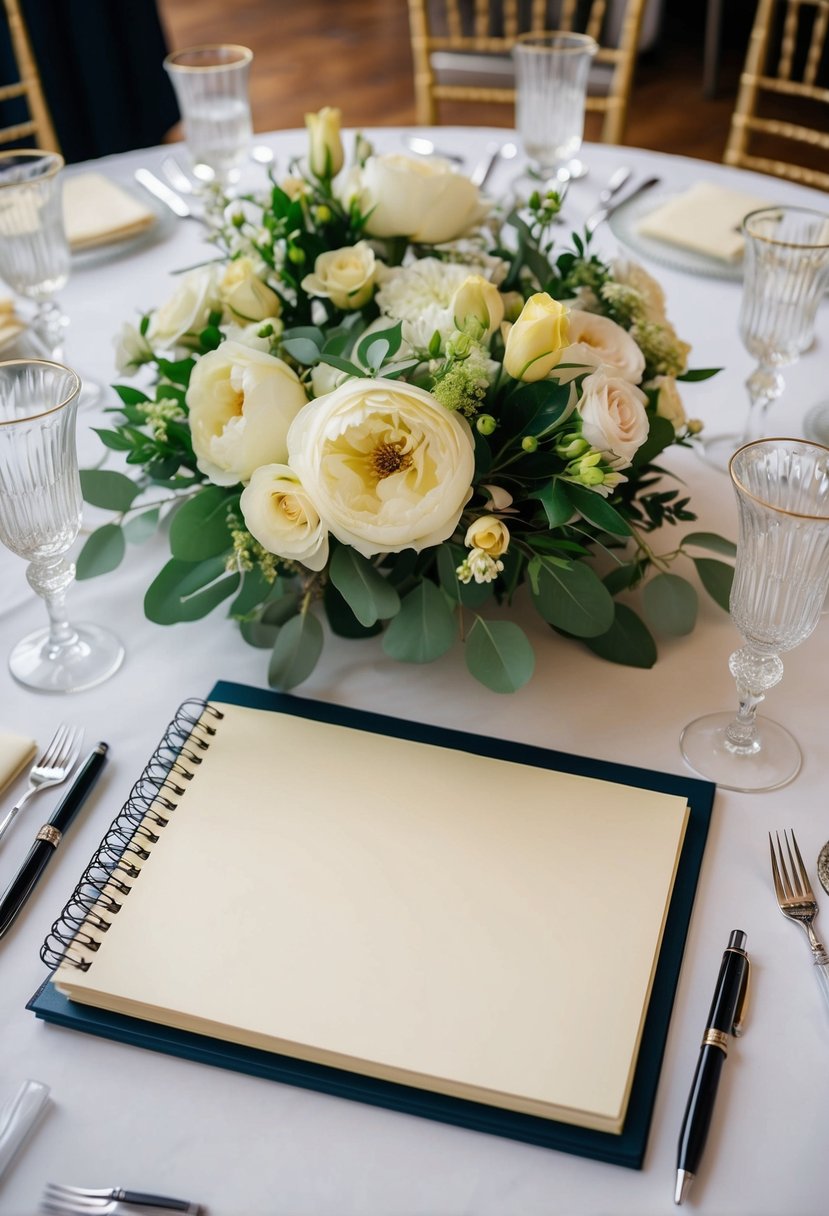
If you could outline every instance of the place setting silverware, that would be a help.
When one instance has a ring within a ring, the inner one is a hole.
[[[195,212],[180,194],[155,174],[143,166],[134,171],[134,177],[137,183],[174,213],[178,218],[194,220],[201,225],[206,225],[206,221],[203,216]]]
[[[35,762],[28,774],[28,788],[0,822],[0,842],[18,814],[32,797],[42,790],[61,784],[70,775],[78,760],[83,739],[83,728],[60,724],[50,742]]]
[[[829,1004],[829,955],[823,943],[817,936],[813,927],[818,914],[818,905],[793,830],[789,829],[783,833],[782,843],[779,832],[769,833],[769,841],[773,879],[778,905],[784,916],[802,928],[807,936],[817,980],[825,1001]]]
[[[206,1210],[203,1205],[191,1201],[117,1187],[105,1188],[88,1188],[47,1182],[39,1211],[56,1216],[134,1216],[177,1212],[189,1216],[205,1216]]]
[[[622,198],[617,197],[618,193],[629,179],[629,173],[620,185],[614,188],[602,204],[587,217],[584,227],[591,236],[600,225],[606,221],[618,208],[627,204],[647,191],[660,184],[661,180],[658,176],[648,177]]]
[[[451,162],[460,166],[465,163],[465,158],[460,154],[440,148],[429,138],[417,135],[407,135],[403,137],[403,141],[408,150],[420,156],[429,157],[434,156]]]
[[[518,145],[512,141],[505,141],[501,143],[492,143],[488,146],[486,154],[475,166],[469,176],[473,184],[477,186],[479,190],[483,190],[486,186],[492,173],[499,162],[511,160],[518,155]]]

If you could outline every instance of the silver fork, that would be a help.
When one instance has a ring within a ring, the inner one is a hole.
[[[784,833],[784,840],[781,845],[779,833],[769,834],[772,871],[778,904],[783,915],[801,926],[807,934],[820,989],[829,1005],[829,954],[814,932],[813,925],[818,913],[818,907],[794,833],[790,830]],[[789,861],[789,868],[786,864],[787,856]]]
[[[60,784],[68,777],[77,762],[83,738],[83,729],[62,724],[58,728],[49,744],[30,770],[28,788],[19,800],[6,815],[0,823],[0,841],[20,811],[33,796],[43,789]]]
[[[76,1216],[80,1213],[86,1216],[115,1216],[120,1213],[124,1214],[141,1212],[146,1216],[150,1212],[179,1212],[191,1216],[203,1216],[205,1209],[197,1203],[165,1196],[133,1191],[117,1187],[97,1189],[47,1183],[41,1205],[42,1211],[64,1216]]]

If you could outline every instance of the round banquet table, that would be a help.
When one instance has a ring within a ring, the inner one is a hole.
[[[0,1213],[22,1216],[35,1212],[46,1180],[98,1186],[118,1184],[201,1200],[213,1216],[459,1214],[664,1214],[672,1207],[678,1134],[722,952],[733,927],[745,929],[754,970],[746,1034],[730,1052],[706,1154],[689,1203],[703,1213],[815,1216],[826,1211],[829,1177],[825,1130],[829,1106],[829,1011],[821,1001],[804,940],[777,909],[770,877],[767,831],[793,826],[810,869],[829,834],[826,789],[828,621],[786,658],[785,679],[768,697],[768,714],[786,725],[801,743],[805,762],[796,782],[776,792],[751,795],[718,791],[667,1042],[644,1167],[637,1172],[194,1063],[42,1024],[23,1007],[45,975],[38,948],[181,700],[206,694],[219,677],[266,687],[266,652],[249,648],[220,610],[198,623],[162,628],[142,616],[143,591],[167,557],[166,541],[161,536],[131,551],[118,572],[76,585],[70,595],[71,617],[111,624],[127,647],[124,668],[102,687],[64,699],[31,694],[0,668],[0,727],[35,737],[42,747],[62,719],[84,725],[87,745],[104,737],[112,760],[88,805],[12,931],[0,944],[0,1104],[29,1076],[51,1085],[53,1105],[0,1184]],[[510,697],[489,693],[467,675],[459,647],[432,666],[400,665],[385,657],[377,641],[343,641],[327,634],[322,661],[299,695],[610,760],[684,773],[677,735],[697,715],[736,704],[727,660],[738,639],[727,615],[701,592],[698,624],[689,636],[661,641],[658,663],[649,671],[611,665],[556,635],[529,609],[517,609],[536,649],[537,669],[529,685]],[[154,237],[127,250],[79,261],[61,298],[71,319],[66,360],[104,384],[114,381],[113,339],[122,322],[163,301],[172,289],[169,273],[211,256],[196,223],[163,221]],[[748,405],[743,383],[752,365],[736,334],[741,285],[645,263],[665,286],[672,322],[693,348],[691,366],[724,368],[715,379],[682,389],[689,416],[701,418],[710,432],[741,428]],[[784,182],[707,163],[629,148],[586,146],[589,175],[571,187],[566,211],[574,226],[595,207],[596,195],[618,165],[630,164],[637,179],[656,173],[673,190],[702,178],[767,198],[827,208],[827,196]],[[825,393],[829,366],[829,307],[820,309],[815,345],[785,374],[786,391],[768,414],[768,434],[798,435],[806,409]],[[688,487],[700,528],[736,537],[736,510],[729,479],[689,451],[672,450],[664,460]],[[0,550],[2,651],[45,618],[42,605],[26,592],[23,562]],[[4,888],[59,794],[50,790],[27,810],[0,852],[0,888]],[[502,130],[439,128],[433,139],[475,164]],[[127,185],[140,164],[157,171],[166,148],[134,152],[96,162],[94,167]],[[304,132],[282,132],[257,138],[273,147],[280,169],[305,148]],[[491,180],[491,194],[507,190],[518,171],[514,162],[500,162]],[[368,133],[379,150],[400,150],[401,131],[381,129]],[[603,253],[626,253],[605,224],[595,240]],[[829,899],[820,892],[825,931],[829,933]]]

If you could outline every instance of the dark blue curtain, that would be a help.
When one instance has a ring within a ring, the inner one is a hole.
[[[20,0],[60,147],[68,163],[159,143],[179,117],[174,95],[161,63],[168,49],[154,0]],[[17,79],[5,18],[0,29],[0,78],[5,83]],[[0,110],[2,124],[21,120],[20,103],[8,102]]]

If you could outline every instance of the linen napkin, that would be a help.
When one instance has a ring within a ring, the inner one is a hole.
[[[637,231],[642,235],[731,263],[739,261],[743,253],[744,242],[740,229],[744,217],[751,211],[769,205],[766,200],[708,182],[700,182],[668,201],[640,220]]]
[[[63,197],[65,227],[70,247],[74,250],[81,250],[122,240],[141,233],[156,221],[156,213],[114,182],[99,173],[84,173],[65,178]]]
[[[17,734],[0,730],[0,792],[7,788],[18,775],[35,756],[36,744],[34,740]]]

